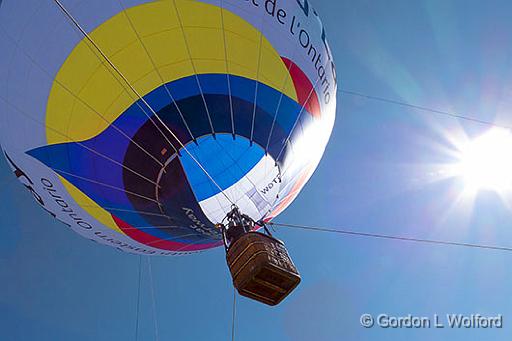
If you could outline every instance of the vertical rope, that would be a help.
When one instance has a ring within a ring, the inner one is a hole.
[[[154,287],[152,270],[151,261],[149,256],[147,256],[148,269],[149,275],[150,289],[152,305],[152,309],[154,325],[155,333],[155,341],[159,341],[158,324],[156,310],[156,305]]]
[[[232,321],[231,340],[234,341],[235,341],[235,333],[236,315],[236,289],[234,289],[233,299],[232,314]]]
[[[138,341],[139,323],[140,302],[141,283],[142,273],[141,269],[142,267],[142,256],[139,256],[138,275],[138,284],[137,297],[136,312],[136,316],[135,337],[135,341]]]

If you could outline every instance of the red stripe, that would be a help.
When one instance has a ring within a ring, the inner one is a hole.
[[[314,89],[313,85],[306,75],[295,63],[285,57],[281,57],[287,68],[288,68],[296,90],[299,103],[313,116],[319,118],[321,114],[320,106],[318,96]]]
[[[111,216],[119,228],[127,235],[131,238],[145,245],[164,250],[171,251],[180,251],[184,252],[189,251],[195,251],[204,250],[220,246],[223,244],[222,241],[214,243],[204,244],[188,244],[165,240],[155,237],[151,235],[133,227],[124,221],[113,215]]]

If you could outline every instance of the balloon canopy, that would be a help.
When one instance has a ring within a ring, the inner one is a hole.
[[[321,21],[308,0],[171,0],[165,1],[129,0],[0,0],[0,106],[1,114],[0,141],[7,160],[17,177],[46,211],[86,238],[133,253],[155,255],[172,255],[199,251],[222,245],[221,234],[213,225],[222,221],[234,204],[256,221],[273,219],[295,199],[318,165],[330,136],[335,118],[337,84],[334,64]]]

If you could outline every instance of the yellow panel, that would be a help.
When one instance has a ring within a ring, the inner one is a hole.
[[[67,88],[74,93],[77,93],[87,81],[92,73],[101,65],[101,61],[90,47],[88,43],[81,43],[74,49],[57,75],[56,79]]]
[[[280,91],[284,92],[283,85],[286,79],[291,77],[281,58],[276,51],[275,51],[267,40],[263,40],[261,52],[260,70],[260,74],[270,81],[268,85]],[[276,72],[276,70],[281,70],[284,66],[284,72]],[[289,93],[285,92],[289,97],[296,99],[295,96],[290,96]]]
[[[197,1],[183,0],[176,0],[176,6],[178,9],[181,20],[184,27],[203,27],[218,28],[221,24],[221,12],[219,7]],[[227,13],[224,10],[224,15]]]
[[[292,79],[290,78],[292,77],[287,77],[287,80],[284,87],[281,91],[285,94],[286,94],[291,98],[297,101],[296,89]]]
[[[161,32],[143,38],[143,42],[149,51],[154,62],[157,67],[170,64],[188,59],[188,55],[185,43],[181,29],[180,28]],[[167,46],[169,48],[160,48],[163,46]]]
[[[249,39],[245,39],[238,35],[230,32],[226,32],[227,50],[228,60],[237,63],[244,66],[247,70],[251,70],[250,78],[256,79],[256,74],[258,62],[259,54],[259,42],[255,42]],[[231,68],[229,72],[232,72]]]
[[[52,94],[59,100],[49,102],[48,107],[48,112],[54,112],[71,113],[76,100],[68,91],[58,84],[55,81],[52,88]],[[47,136],[48,140],[54,143],[65,142],[70,140],[62,134],[66,134],[67,126],[69,122],[69,118],[66,117],[60,120],[54,120],[50,122],[47,117],[46,123],[48,128],[47,131]]]
[[[227,10],[224,10],[224,29],[228,32],[238,35],[254,42],[258,44],[260,39],[260,31],[249,24],[242,18],[232,13]]]
[[[88,213],[92,216],[96,218],[99,222],[111,229],[122,234],[125,232],[122,232],[114,221],[110,213],[102,208],[82,192],[64,178],[59,176],[60,181],[61,181],[69,193],[77,203],[81,207]]]
[[[131,85],[135,81],[154,69],[147,53],[140,42],[138,40],[137,42],[128,46],[109,58],[112,62],[128,80]],[[161,80],[155,79],[156,84]]]
[[[155,70],[154,69],[150,71],[150,72],[136,80],[133,84],[133,85],[136,89],[142,93],[148,93],[154,89],[154,84],[157,83],[161,83],[160,76],[159,78],[159,73]]]
[[[192,59],[206,58],[212,59],[225,60],[224,42],[222,32],[220,28],[216,29],[192,28],[186,28],[186,37]],[[220,72],[226,73],[225,67]]]
[[[225,74],[226,67],[226,63],[224,59],[217,60],[207,59],[198,59],[193,61],[197,72],[199,74],[214,73]],[[214,72],[210,71],[212,70],[217,70]]]
[[[111,122],[115,121],[119,117],[116,113],[125,111],[129,107],[135,102],[135,97],[131,93],[126,91],[122,91],[119,95],[112,98],[113,100],[110,106],[106,109],[105,113],[108,113],[107,119]],[[104,128],[96,129],[101,132]]]
[[[256,79],[256,72],[255,70],[251,70],[237,63],[229,62],[228,69],[229,67],[230,74],[235,75],[251,75],[250,79]]]
[[[125,91],[125,87],[107,71],[107,67],[100,67],[81,91],[79,95],[81,99],[99,112],[105,113],[107,117],[112,116],[104,111],[111,103],[113,98],[117,97],[121,92]],[[73,119],[79,120],[80,118],[73,116]]]
[[[193,75],[192,64],[188,58],[182,61],[172,64],[165,65],[159,68],[160,73],[165,81],[170,83],[170,80],[184,78]]]
[[[74,124],[69,124],[69,127],[67,121],[65,131],[66,135],[72,138],[76,141],[84,141],[87,137],[82,135],[80,121],[83,127],[85,125],[92,125],[96,130],[99,122],[104,124],[105,120],[100,117],[94,110],[92,110],[81,102],[76,101],[72,113],[70,120]]]
[[[160,1],[156,2],[151,2],[138,6],[127,9],[126,13],[140,37],[145,37],[153,34],[156,32],[161,32],[170,30],[180,27],[176,17],[176,13],[172,1]],[[146,20],[150,16],[152,20]]]
[[[116,53],[132,43],[138,40],[136,35],[127,18],[124,13],[120,13],[110,19],[90,34],[92,39],[108,57]]]

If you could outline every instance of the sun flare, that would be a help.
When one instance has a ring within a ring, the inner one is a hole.
[[[463,146],[460,150],[460,159],[456,167],[457,175],[463,177],[465,185],[468,190],[472,191],[491,190],[489,191],[503,192],[512,189],[512,133],[508,130],[494,128]]]

